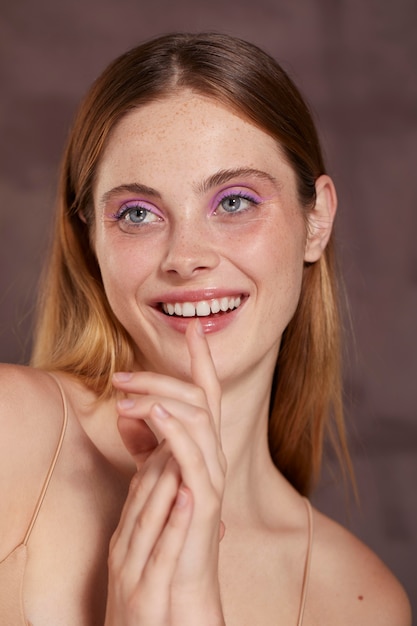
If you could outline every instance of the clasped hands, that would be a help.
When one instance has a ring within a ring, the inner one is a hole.
[[[221,392],[210,350],[199,321],[195,320],[188,325],[186,339],[191,361],[192,384],[168,376],[147,372],[115,374],[113,381],[115,388],[126,395],[118,402],[119,428],[124,443],[136,461],[137,471],[132,479],[119,524],[110,542],[109,559],[109,584],[105,626],[224,626],[218,579],[219,542],[224,532],[221,516],[221,506],[225,482],[226,462],[220,443],[220,408]],[[139,442],[132,439],[132,420],[143,420],[149,428],[146,436],[155,438],[155,447],[145,460]]]

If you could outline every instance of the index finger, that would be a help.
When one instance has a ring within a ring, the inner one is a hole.
[[[205,393],[208,405],[212,415],[218,434],[220,434],[220,411],[221,389],[207,339],[204,334],[201,324],[197,318],[189,323],[185,334],[188,348],[191,359],[191,373],[193,381],[196,385],[203,389]]]

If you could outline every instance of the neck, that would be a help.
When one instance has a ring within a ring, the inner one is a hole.
[[[262,367],[250,372],[239,383],[230,388],[225,388],[222,399],[222,444],[227,460],[227,480],[222,512],[226,518],[243,521],[264,519],[270,509],[272,492],[276,498],[276,489],[289,487],[274,465],[270,455],[268,443],[268,421],[271,387],[270,369],[264,372]]]

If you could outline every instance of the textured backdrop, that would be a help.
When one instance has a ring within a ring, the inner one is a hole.
[[[25,362],[29,353],[33,305],[42,258],[47,245],[60,154],[75,108],[90,83],[112,58],[150,36],[176,30],[217,30],[241,36],[267,49],[290,72],[310,102],[318,122],[330,170],[339,191],[337,234],[350,310],[348,352],[346,359],[346,402],[352,451],[361,499],[360,508],[351,503],[347,510],[342,485],[332,477],[334,463],[331,456],[313,500],[320,508],[348,526],[381,556],[407,588],[417,613],[417,332],[417,6],[415,0],[202,0],[154,0],[148,3],[128,0],[35,0],[0,0],[0,361]]]

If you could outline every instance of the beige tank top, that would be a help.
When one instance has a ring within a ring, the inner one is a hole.
[[[25,615],[23,599],[23,583],[26,565],[28,543],[46,494],[63,444],[68,418],[68,412],[67,403],[64,391],[58,379],[51,374],[59,388],[63,406],[63,423],[58,443],[36,504],[35,509],[23,540],[0,564],[0,624],[6,626],[31,626]],[[308,518],[308,540],[307,545],[297,626],[302,626],[307,597],[313,540],[313,522],[312,509],[308,499],[304,497]]]

